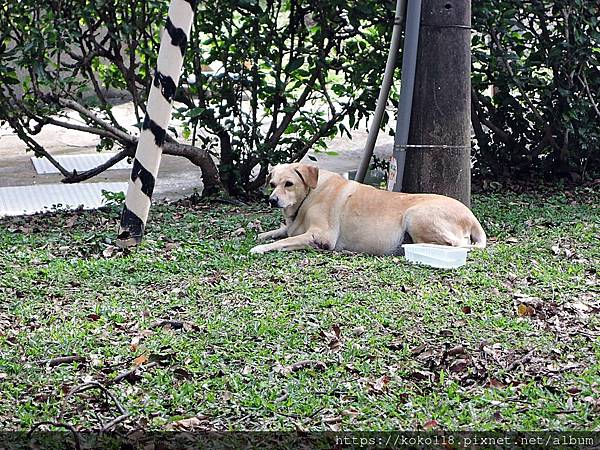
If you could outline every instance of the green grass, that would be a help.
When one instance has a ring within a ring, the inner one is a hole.
[[[6,429],[28,429],[38,421],[55,419],[63,407],[62,421],[88,429],[117,416],[112,405],[92,390],[63,402],[70,389],[88,380],[104,383],[131,414],[119,427],[163,429],[173,421],[201,415],[195,426],[213,430],[379,430],[422,429],[426,424],[449,430],[478,430],[599,429],[600,331],[597,267],[600,260],[600,193],[590,187],[566,193],[482,194],[474,197],[474,209],[491,238],[488,250],[471,252],[466,266],[452,272],[410,265],[401,258],[338,254],[313,251],[249,255],[256,233],[247,225],[259,220],[265,230],[276,226],[280,216],[260,206],[236,207],[214,203],[154,205],[145,242],[130,254],[108,248],[117,231],[118,209],[8,219],[0,220],[0,425]],[[140,355],[148,357],[135,377],[115,383],[110,382]],[[87,360],[49,367],[38,361],[67,355],[83,355]],[[151,328],[160,318],[190,322],[183,329]],[[305,367],[291,373],[283,369],[301,360],[318,360],[327,367]],[[519,304],[529,305],[528,316],[519,315]],[[234,236],[239,227],[248,227],[246,235]]]

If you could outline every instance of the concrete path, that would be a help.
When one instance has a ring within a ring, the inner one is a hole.
[[[0,187],[19,186],[59,183],[62,178],[61,174],[37,174],[30,159],[34,153],[25,151],[25,146],[11,130],[5,127],[0,127]],[[155,198],[173,200],[192,194],[196,190],[200,191],[202,187],[200,169],[184,158],[164,155],[155,190]],[[333,139],[328,144],[328,150],[340,153],[334,156],[310,152],[318,161],[313,161],[306,156],[305,162],[315,164],[325,169],[341,173],[354,170],[358,167],[368,132],[364,130],[354,131],[352,140],[346,137]],[[96,153],[95,147],[99,140],[90,134],[49,125],[35,138],[53,155],[67,155]],[[113,114],[133,132],[137,131],[133,125],[135,120],[131,104],[125,104],[114,107]],[[129,174],[129,170],[108,170],[87,182],[127,182]],[[389,158],[392,148],[393,138],[381,132],[375,152],[380,157]],[[70,119],[74,122],[81,122],[74,114]]]

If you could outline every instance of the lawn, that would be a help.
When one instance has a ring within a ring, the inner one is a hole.
[[[597,185],[550,193],[489,191],[474,195],[473,207],[489,236],[489,248],[471,253],[465,267],[450,271],[410,265],[399,257],[378,257],[310,251],[249,256],[258,229],[275,227],[280,214],[261,205],[237,206],[215,202],[185,200],[176,204],[153,206],[145,241],[136,251],[124,253],[112,246],[118,222],[119,207],[91,212],[68,212],[0,220],[0,426],[6,430],[27,430],[40,421],[55,420],[80,428],[100,428],[121,415],[109,429],[250,430],[537,430],[600,429],[600,312],[598,269],[600,258],[600,190]],[[88,382],[99,382],[117,401],[109,400],[98,388],[68,395],[73,388]]]

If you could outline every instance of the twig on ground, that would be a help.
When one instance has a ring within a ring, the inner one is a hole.
[[[64,428],[70,431],[73,435],[75,442],[74,442],[76,450],[81,450],[81,443],[79,435],[76,429],[72,425],[65,423],[48,421],[45,421],[34,424],[27,434],[27,439],[31,440],[33,433],[41,426],[46,425],[50,425],[55,427]]]
[[[522,357],[512,362],[506,369],[507,371],[511,371],[518,367],[518,366],[526,363],[530,361],[537,348],[534,348],[525,355]]]
[[[324,362],[317,360],[303,360],[285,367],[286,372],[293,373],[300,370],[307,368],[312,368],[316,370],[322,370],[320,371],[326,370],[327,366]]]
[[[158,366],[159,362],[151,362],[151,363],[144,365],[137,366],[122,372],[118,375],[112,380],[110,380],[108,384],[110,385],[118,383],[124,379],[134,374],[141,368],[148,370]]]
[[[86,362],[87,358],[82,356],[76,355],[69,356],[64,356],[43,360],[38,361],[38,365],[47,365],[50,367],[58,366],[59,365],[74,362]]]
[[[289,394],[287,390],[282,394],[282,395],[275,399],[275,402],[278,403],[285,401],[289,396]]]
[[[216,203],[231,204],[229,205],[240,206],[248,206],[248,204],[241,201],[235,199],[222,197],[217,197],[219,198],[212,198],[209,200]]]
[[[101,430],[103,432],[109,431],[109,430],[129,417],[130,415],[128,412],[117,417],[103,426]]]
[[[64,408],[67,402],[75,395],[91,389],[98,389],[102,391],[112,401],[119,411],[121,415],[128,414],[128,412],[123,406],[112,392],[107,388],[103,385],[98,382],[92,381],[77,386],[70,391],[65,398],[59,414],[57,419],[61,420],[64,414]]]
[[[200,327],[192,322],[188,321],[183,321],[168,319],[162,319],[157,321],[150,326],[150,329],[154,329],[164,327],[169,327],[173,329],[183,329],[187,328],[192,329],[196,331],[200,330]]]

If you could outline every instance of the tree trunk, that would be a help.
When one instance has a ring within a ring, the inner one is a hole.
[[[203,187],[202,195],[207,196],[219,191],[221,187],[221,183],[217,166],[207,151],[193,146],[174,142],[164,144],[164,153],[168,155],[172,155],[185,157],[191,162],[199,167],[202,173]]]
[[[409,138],[409,145],[421,145],[425,147],[409,147],[407,151],[403,192],[429,192],[443,194],[457,199],[470,206],[471,173],[470,148],[471,137],[470,116],[471,112],[470,69],[470,33],[471,13],[470,0],[423,0],[416,75]]]

